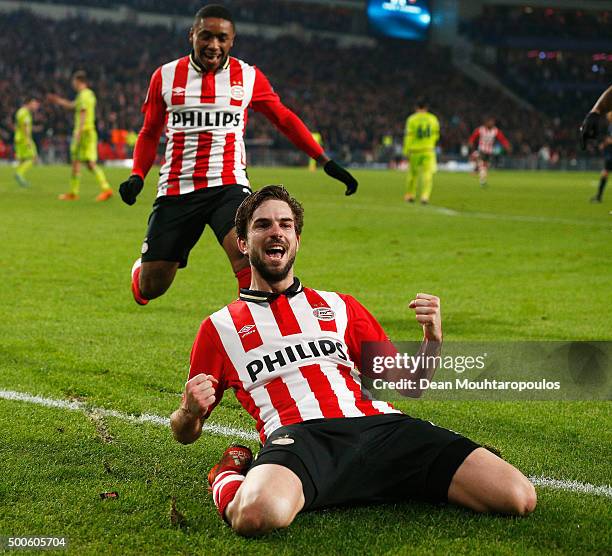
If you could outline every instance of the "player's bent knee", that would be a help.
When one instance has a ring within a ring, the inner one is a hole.
[[[164,294],[172,283],[176,272],[176,267],[172,266],[167,267],[165,266],[149,266],[145,264],[142,265],[139,281],[139,288],[143,297],[147,299],[153,299]]]
[[[274,498],[265,495],[261,496],[256,496],[241,502],[234,516],[233,516],[231,525],[233,530],[237,533],[244,536],[254,536],[261,535],[276,529],[286,528],[293,522],[295,512],[289,501],[282,498]]]
[[[515,480],[510,491],[510,513],[521,516],[525,516],[528,515],[534,511],[537,504],[537,495],[534,487],[532,483],[524,477],[519,480]]]

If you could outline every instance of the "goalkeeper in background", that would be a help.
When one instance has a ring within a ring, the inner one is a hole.
[[[93,91],[89,88],[86,73],[82,71],[77,71],[73,74],[71,84],[77,95],[74,102],[54,94],[48,94],[47,97],[49,101],[66,109],[75,111],[73,135],[70,146],[70,153],[72,168],[70,183],[70,191],[59,196],[60,200],[72,201],[79,199],[80,181],[80,168],[81,162],[85,162],[88,168],[94,175],[97,182],[101,189],[100,194],[96,197],[96,201],[107,201],[113,194],[103,170],[97,166],[97,147],[98,139],[95,122],[96,97]]]
[[[409,162],[409,173],[407,179],[404,200],[411,203],[415,201],[417,190],[417,182],[421,181],[421,189],[420,200],[421,204],[428,204],[433,184],[433,175],[437,170],[435,146],[439,138],[439,122],[436,116],[428,112],[428,103],[423,99],[419,99],[416,104],[416,112],[407,118],[404,139],[403,152]]]
[[[27,187],[31,184],[26,180],[25,175],[37,159],[37,148],[32,136],[32,127],[33,113],[39,109],[40,103],[38,99],[31,97],[17,110],[15,117],[14,138],[14,149],[17,166],[15,172],[15,179],[21,187]]]

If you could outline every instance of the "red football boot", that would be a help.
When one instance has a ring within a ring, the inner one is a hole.
[[[212,467],[208,474],[208,482],[211,488],[217,476],[221,473],[227,471],[234,471],[243,475],[245,474],[252,462],[253,458],[252,452],[248,447],[237,444],[231,444],[224,452],[218,463]]]
[[[131,272],[131,287],[134,299],[139,305],[144,305],[148,304],[149,300],[142,297],[139,287],[139,279],[141,267],[141,260],[142,259],[138,258],[133,265]]]

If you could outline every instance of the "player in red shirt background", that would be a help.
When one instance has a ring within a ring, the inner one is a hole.
[[[475,159],[479,175],[479,182],[482,188],[487,185],[488,170],[493,153],[496,140],[500,142],[507,152],[511,152],[511,145],[500,129],[496,127],[494,118],[489,117],[482,126],[475,129],[469,139],[469,144],[473,149],[476,145]]]
[[[300,242],[303,219],[303,207],[280,186],[266,186],[246,199],[236,213],[237,246],[250,260],[252,275],[250,289],[241,289],[240,298],[204,320],[192,349],[189,377],[180,406],[171,416],[172,433],[181,444],[193,443],[201,436],[203,423],[220,401],[224,391],[232,388],[239,402],[256,421],[263,445],[255,461],[249,448],[232,444],[208,476],[216,509],[238,534],[250,536],[289,526],[300,511],[347,504],[391,502],[411,499],[458,504],[476,511],[528,515],[536,506],[535,488],[522,473],[490,451],[456,433],[402,413],[386,402],[374,400],[360,383],[361,350],[364,342],[376,342],[387,355],[394,349],[385,332],[373,316],[351,296],[303,287],[292,272]],[[420,293],[409,304],[424,332],[420,355],[439,354],[442,332],[439,298]],[[434,372],[419,365],[412,377],[431,377]]]
[[[143,186],[143,181],[155,160],[160,137],[165,126],[167,137],[165,164],[161,167],[157,197],[149,220],[147,234],[141,248],[141,256],[132,267],[132,292],[136,302],[142,305],[164,293],[171,285],[178,269],[186,266],[189,253],[199,239],[206,224],[210,225],[227,255],[240,286],[248,286],[250,279],[248,259],[237,250],[234,226],[235,212],[242,201],[251,191],[246,169],[244,134],[249,108],[262,113],[301,150],[324,166],[326,173],[346,184],[346,196],[355,193],[358,184],[352,175],[328,157],[301,120],[282,103],[265,76],[259,69],[229,55],[235,38],[235,26],[230,12],[221,5],[208,5],[197,12],[188,37],[193,49],[190,55],[163,65],[154,72],[142,110],[146,116],[135,147],[132,176],[120,186],[121,198],[129,205],[133,205]]]

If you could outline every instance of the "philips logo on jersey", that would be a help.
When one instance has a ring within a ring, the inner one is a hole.
[[[246,369],[252,381],[255,382],[258,378],[258,374],[265,370],[271,373],[293,363],[319,357],[327,357],[333,354],[347,363],[349,359],[344,351],[344,347],[341,342],[325,339],[315,341],[311,341],[293,345],[276,351],[272,354],[266,354],[260,359],[256,359],[250,362],[246,365]]]
[[[171,125],[174,127],[207,127],[211,128],[228,127],[239,127],[242,122],[242,112],[214,112],[194,110],[187,110],[189,111],[172,112]]]

